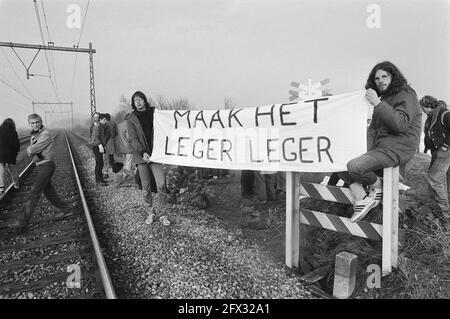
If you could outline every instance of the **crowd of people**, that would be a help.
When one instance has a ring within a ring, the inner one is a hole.
[[[449,204],[450,162],[450,113],[445,102],[428,95],[419,100],[416,93],[399,69],[392,63],[385,61],[374,66],[369,75],[365,87],[367,100],[373,107],[373,113],[367,133],[367,152],[349,161],[346,172],[340,172],[331,176],[328,184],[335,184],[341,178],[351,190],[355,199],[353,222],[361,220],[367,213],[380,204],[382,193],[382,168],[399,166],[403,169],[418,151],[422,129],[422,111],[427,117],[423,130],[424,134],[425,153],[430,149],[432,157],[427,176],[430,191],[442,211],[443,217],[450,218]],[[171,225],[167,213],[168,194],[165,174],[162,164],[150,161],[153,149],[154,115],[155,107],[150,105],[144,93],[137,91],[131,96],[131,106],[123,121],[116,123],[109,114],[95,113],[92,117],[89,142],[95,157],[95,181],[97,186],[108,186],[109,173],[114,174],[114,183],[116,187],[129,186],[135,182],[142,191],[142,200],[148,208],[148,214],[144,223],[152,224],[156,217],[163,225]],[[30,114],[28,121],[32,129],[30,146],[26,149],[38,168],[38,173],[23,212],[12,226],[25,229],[42,192],[52,204],[61,209],[63,215],[73,213],[73,208],[59,197],[52,185],[51,178],[55,169],[52,151],[54,136],[44,128],[40,115]],[[247,198],[255,198],[261,202],[277,200],[285,191],[284,174],[280,172],[242,171],[241,178],[242,197]],[[0,127],[0,197],[5,188],[5,173],[9,172],[15,188],[20,188],[19,181],[15,167],[19,144],[16,128],[13,119],[6,119]]]

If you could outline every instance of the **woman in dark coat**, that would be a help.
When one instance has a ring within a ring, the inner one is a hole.
[[[20,143],[18,137],[15,124],[13,120],[9,118],[7,118],[0,127],[0,195],[4,193],[5,189],[5,172],[8,171],[10,175],[16,189],[19,188],[19,180],[16,168],[15,167],[17,155],[19,151],[20,147]]]

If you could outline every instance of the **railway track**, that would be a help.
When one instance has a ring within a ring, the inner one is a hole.
[[[26,231],[22,232],[9,228],[8,224],[21,214],[27,199],[27,195],[35,178],[34,164],[29,164],[20,175],[21,188],[16,190],[10,185],[0,201],[0,298],[115,298],[115,293],[104,261],[84,194],[80,182],[76,166],[76,154],[73,154],[66,133],[59,133],[56,138],[54,149],[55,153],[55,161],[57,168],[51,181],[60,196],[75,208],[71,215],[63,217],[59,210],[42,198],[38,205]]]
[[[29,143],[31,136],[23,136],[25,137],[20,137],[19,140],[19,144],[20,142],[21,147],[25,144]]]

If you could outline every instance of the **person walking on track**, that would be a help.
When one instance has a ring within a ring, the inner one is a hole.
[[[42,125],[42,118],[37,114],[34,113],[28,116],[28,122],[32,129],[30,145],[26,149],[27,153],[32,159],[36,167],[37,174],[32,186],[23,212],[14,223],[10,224],[10,227],[22,229],[22,231],[26,229],[37,205],[42,194],[47,198],[47,200],[62,211],[57,217],[64,217],[73,213],[74,207],[61,199],[53,185],[51,179],[55,171],[55,166],[53,149],[55,137]]]

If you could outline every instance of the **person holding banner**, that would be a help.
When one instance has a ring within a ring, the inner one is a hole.
[[[424,136],[425,154],[430,149],[432,157],[428,172],[427,179],[431,190],[445,218],[450,218],[449,201],[450,171],[450,113],[444,101],[439,101],[435,98],[427,95],[420,100],[420,105],[422,110],[427,116],[424,128],[425,138]]]
[[[137,167],[141,181],[144,201],[151,207],[147,218],[145,224],[151,224],[156,216],[160,215],[160,221],[166,226],[171,224],[165,213],[167,202],[165,176],[162,164],[149,161],[153,150],[153,118],[155,108],[150,106],[145,95],[141,91],[137,91],[132,95],[131,104],[133,110],[131,114],[127,115],[128,123],[127,121],[128,138],[131,148],[133,160]],[[156,200],[153,204],[151,185],[151,172],[156,180],[157,192]]]
[[[386,61],[376,65],[371,71],[366,84],[366,92],[365,96],[369,103],[374,106],[372,118],[367,134],[367,144],[368,152],[347,162],[348,172],[341,174],[341,178],[349,185],[355,198],[354,213],[350,221],[355,222],[360,220],[373,208],[379,205],[382,197],[382,169],[405,164],[411,160],[419,147],[422,122],[419,104],[416,93],[407,83],[406,79],[397,67],[390,62]],[[369,188],[368,194],[364,186]]]

